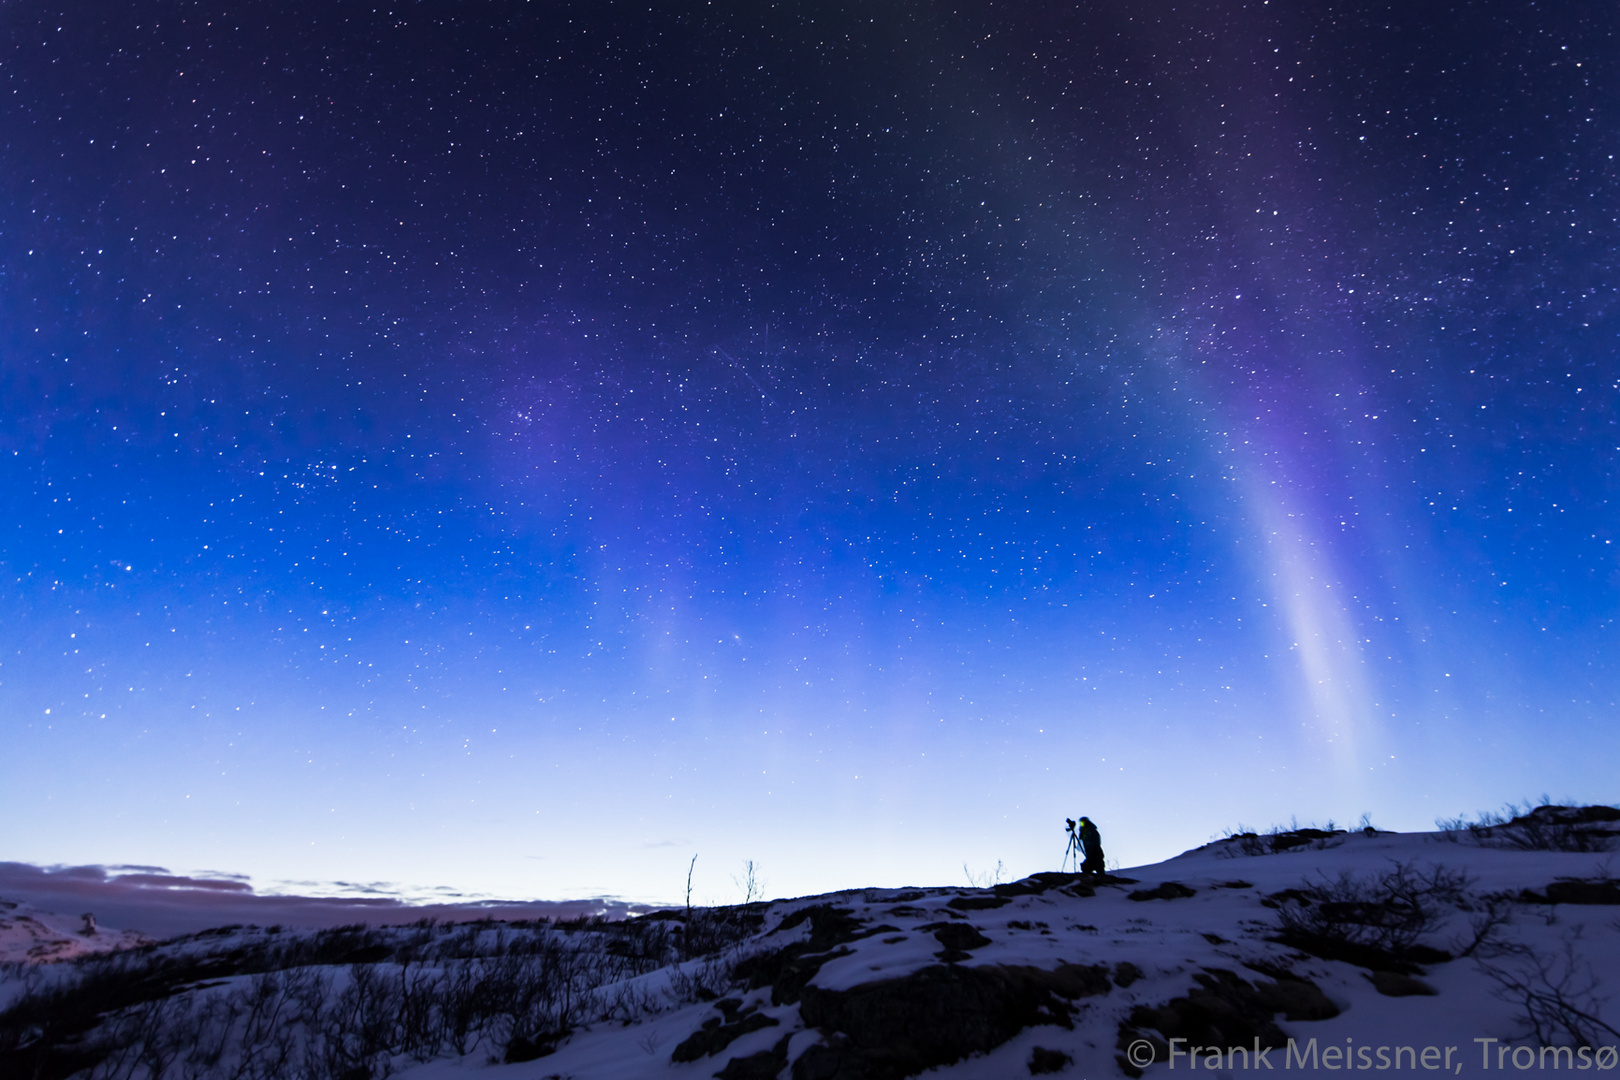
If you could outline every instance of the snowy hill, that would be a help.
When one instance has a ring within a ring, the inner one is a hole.
[[[66,960],[154,943],[155,939],[135,931],[121,931],[95,925],[93,919],[87,924],[84,917],[71,918],[39,910],[16,902],[0,900],[0,964],[52,962]]]
[[[723,909],[666,912],[626,922],[486,923],[284,934],[240,927],[101,960],[62,965],[0,1018],[0,1071],[64,1077],[104,1053],[96,1077],[168,1075],[232,1075],[247,1060],[253,1075],[447,1080],[475,1069],[499,1080],[720,1077],[724,1080],[885,1080],[921,1074],[988,1080],[1044,1073],[1089,1077],[1170,1075],[1194,1067],[1219,1074],[1451,1073],[1617,1071],[1620,1018],[1603,1000],[1620,986],[1620,889],[1607,848],[1620,828],[1620,810],[1542,808],[1511,823],[1422,834],[1297,830],[1231,837],[1161,863],[1106,875],[1043,874],[991,888],[874,889]]]

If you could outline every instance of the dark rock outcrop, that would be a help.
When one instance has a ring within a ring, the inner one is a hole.
[[[1157,899],[1163,899],[1167,900],[1192,897],[1196,894],[1196,890],[1177,882],[1166,882],[1150,890],[1146,889],[1136,890],[1130,893],[1128,899],[1135,901],[1145,901]]]
[[[818,904],[799,909],[787,915],[776,928],[777,933],[795,928],[808,921],[811,929],[805,945],[809,952],[825,952],[839,945],[848,943],[860,937],[867,924],[855,917],[851,909],[837,907],[831,904]]]
[[[1036,1075],[1060,1072],[1074,1061],[1070,1055],[1061,1051],[1034,1046],[1028,1065],[1030,1075]]]
[[[1273,1018],[1280,1013],[1289,1021],[1323,1020],[1338,1015],[1339,1010],[1313,982],[1299,978],[1284,978],[1252,984],[1226,969],[1209,969],[1193,976],[1198,984],[1187,995],[1156,1006],[1137,1006],[1119,1032],[1121,1048],[1143,1035],[1143,1029],[1152,1029],[1165,1039],[1182,1038],[1193,1046],[1282,1048],[1287,1038]]]
[[[1549,883],[1540,895],[1526,889],[1520,899],[1534,903],[1589,905],[1620,905],[1620,879],[1597,879],[1593,880],[1565,879]]]
[[[1412,976],[1395,972],[1380,971],[1371,973],[1366,976],[1380,994],[1393,997],[1416,996],[1432,996],[1438,993],[1432,986]]]
[[[689,1062],[718,1053],[742,1036],[767,1027],[778,1026],[780,1021],[757,1011],[730,1023],[723,1023],[717,1018],[713,1018],[676,1047],[671,1055],[671,1062]]]
[[[1374,944],[1362,943],[1321,936],[1285,933],[1269,939],[1321,959],[1345,962],[1374,971],[1385,971],[1411,975],[1423,975],[1423,965],[1443,963],[1453,959],[1449,952],[1420,944],[1413,945],[1399,950],[1387,949]]]
[[[791,1033],[779,1040],[772,1049],[732,1059],[718,1072],[712,1074],[719,1080],[774,1080],[787,1064],[787,1050],[792,1037]]]
[[[936,956],[949,964],[969,958],[969,950],[981,948],[991,943],[991,939],[971,925],[950,923],[937,926],[933,933],[944,949]]]
[[[800,1014],[806,1025],[823,1029],[827,1040],[808,1049],[794,1064],[793,1080],[897,1080],[995,1048],[1027,1027],[1038,1024],[1072,1026],[1073,1000],[1110,991],[1107,966],[1063,965],[1052,971],[1022,966],[985,965],[981,967],[931,966],[905,977],[866,984],[841,992],[805,986]]]
[[[809,920],[810,928],[807,940],[745,958],[733,968],[733,977],[743,981],[751,990],[771,986],[773,1005],[791,1004],[799,999],[799,992],[827,961],[851,954],[843,945],[875,934],[896,932],[899,928],[886,924],[869,926],[854,917],[850,910],[827,905],[813,905],[789,914],[777,928],[777,932],[794,929]]]
[[[1011,901],[1005,897],[994,896],[958,896],[949,901],[946,906],[961,911],[986,910],[1002,907]]]

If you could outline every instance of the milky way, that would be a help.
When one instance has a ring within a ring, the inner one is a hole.
[[[5,4],[0,20],[0,800],[14,860],[154,863],[288,881],[369,880],[524,896],[676,896],[696,852],[695,887],[723,900],[744,857],[781,893],[1039,869],[1062,853],[1062,817],[1089,812],[1120,859],[1138,862],[1287,814],[1408,826],[1522,797],[1613,798],[1617,329],[1616,14],[1602,5],[1254,3],[1192,5],[466,4]]]

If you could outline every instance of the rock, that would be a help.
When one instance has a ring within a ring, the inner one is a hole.
[[[821,1028],[829,1037],[809,1049],[794,1062],[793,1080],[895,1080],[996,1048],[1027,1027],[1038,1024],[1072,1025],[1073,1000],[1110,991],[1106,966],[1085,967],[1065,964],[1051,971],[1026,966],[988,965],[979,967],[931,966],[905,977],[860,985],[846,991],[830,991],[812,985],[804,988],[800,1015],[807,1026]]]
[[[1269,939],[1321,959],[1345,962],[1374,971],[1385,971],[1416,975],[1422,973],[1422,965],[1447,962],[1453,958],[1449,952],[1417,943],[1395,952],[1373,944],[1355,942],[1316,934],[1285,932]]]
[[[808,920],[812,928],[807,941],[793,943],[779,949],[746,957],[733,968],[733,977],[745,981],[750,990],[772,986],[772,1003],[777,1006],[797,1002],[800,989],[830,960],[850,954],[842,945],[877,933],[894,932],[899,928],[886,924],[870,927],[854,917],[850,910],[824,904],[810,906],[789,914],[778,927],[778,931],[795,928]]]
[[[1140,967],[1128,961],[1121,961],[1115,965],[1113,978],[1114,984],[1122,988],[1127,988],[1135,982],[1144,977],[1144,973]]]
[[[1393,997],[1416,996],[1434,996],[1439,992],[1428,984],[1407,974],[1385,971],[1379,971],[1365,975],[1380,994]]]
[[[1280,852],[1323,842],[1344,834],[1345,830],[1325,830],[1308,827],[1272,834],[1264,838],[1273,852]]]
[[[933,931],[936,938],[945,949],[936,956],[949,963],[956,962],[968,958],[970,950],[989,945],[992,941],[976,928],[966,924],[944,924]]]
[[[1036,883],[1026,880],[1017,882],[995,884],[991,889],[997,897],[1008,898],[1024,895],[1038,895],[1045,890]]]
[[[819,904],[802,908],[787,915],[777,927],[777,932],[793,929],[808,920],[811,925],[811,932],[806,943],[808,952],[825,952],[841,944],[846,944],[860,937],[866,924],[854,917],[852,909],[837,907],[831,904]]]
[[[791,1075],[793,1080],[862,1080],[872,1074],[865,1071],[866,1064],[856,1049],[850,1046],[848,1040],[838,1036],[833,1037],[809,1047],[795,1060]]]
[[[787,1053],[792,1034],[782,1037],[772,1049],[732,1059],[720,1071],[713,1074],[719,1080],[774,1080],[787,1064]]]
[[[1214,969],[1194,976],[1198,984],[1184,997],[1172,999],[1158,1006],[1138,1006],[1130,1013],[1129,1022],[1133,1028],[1153,1028],[1166,1039],[1181,1038],[1194,1045],[1225,1047],[1256,1044],[1262,1047],[1281,1048],[1287,1039],[1272,1019],[1277,1010],[1261,1003],[1252,986],[1230,971]]]
[[[1033,1048],[1028,1067],[1031,1075],[1036,1075],[1060,1072],[1074,1061],[1069,1054],[1056,1050],[1038,1047]]]
[[[996,896],[958,896],[947,903],[947,907],[961,911],[984,910],[999,908],[1010,902],[1006,897]]]
[[[1330,1019],[1338,1015],[1340,1010],[1311,980],[1296,974],[1288,968],[1257,960],[1246,962],[1245,966],[1258,973],[1267,976],[1270,980],[1255,983],[1256,992],[1261,1003],[1277,1012],[1282,1012],[1289,1021]]]
[[[1620,879],[1599,879],[1595,880],[1561,880],[1550,883],[1545,890],[1546,902],[1557,903],[1585,905],[1620,905]]]
[[[1256,1046],[1275,1049],[1286,1045],[1286,1037],[1273,1020],[1279,1011],[1290,1020],[1320,1020],[1337,1016],[1339,1011],[1314,983],[1294,977],[1254,986],[1227,969],[1209,969],[1194,976],[1197,985],[1184,997],[1172,999],[1159,1006],[1137,1006],[1120,1029],[1121,1049],[1143,1035],[1140,1029],[1153,1029],[1166,1039],[1182,1038],[1192,1045],[1216,1047]]]
[[[772,986],[772,1005],[790,1004],[797,1001],[802,988],[815,976],[826,962],[852,954],[851,950],[842,948],[830,953],[804,957],[789,965]]]
[[[1549,805],[1535,808],[1528,813],[1513,819],[1509,825],[1521,825],[1527,823],[1538,823],[1564,825],[1577,825],[1616,822],[1620,822],[1620,808],[1603,805],[1575,807]]]
[[[1620,808],[1600,805],[1571,807],[1549,805],[1537,807],[1508,821],[1490,825],[1469,826],[1469,830],[1479,841],[1493,840],[1524,850],[1550,850],[1580,852],[1612,851],[1616,839],[1620,839],[1620,829],[1609,827],[1620,820]]]
[[[510,1064],[522,1063],[550,1055],[555,1052],[557,1044],[569,1034],[566,1029],[553,1032],[541,1032],[528,1037],[514,1035],[507,1045],[504,1056],[505,1063]]]
[[[1340,1010],[1313,981],[1299,977],[1288,977],[1255,984],[1257,997],[1262,1006],[1284,1014],[1287,1021],[1314,1021],[1330,1019],[1339,1015]]]
[[[778,1026],[781,1021],[756,1011],[734,1023],[719,1024],[716,1018],[712,1018],[673,1050],[670,1061],[679,1063],[695,1061],[705,1056],[711,1056],[722,1050],[743,1035],[771,1026]]]
[[[1100,881],[1107,879],[1107,875],[1056,872],[1041,872],[1012,883],[997,884],[991,888],[995,895],[1001,897],[1013,897],[1021,895],[1037,895],[1052,890],[1083,883],[1088,887]]]
[[[1136,890],[1130,893],[1128,899],[1135,901],[1145,901],[1157,899],[1165,899],[1190,898],[1196,894],[1196,890],[1176,882],[1166,882],[1151,890]]]

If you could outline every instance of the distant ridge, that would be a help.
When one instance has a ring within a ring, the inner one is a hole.
[[[620,918],[652,910],[653,906],[613,898],[591,898],[562,901],[524,901],[471,898],[422,903],[387,892],[384,886],[367,887],[372,895],[307,896],[257,893],[248,881],[235,876],[195,877],[176,875],[160,867],[83,866],[49,868],[20,862],[0,862],[0,898],[47,912],[70,913],[93,912],[99,920],[162,938],[233,924],[277,925],[300,929],[318,929],[362,922],[374,925],[400,925],[426,918],[459,921],[483,918],[510,920],[596,916]]]

